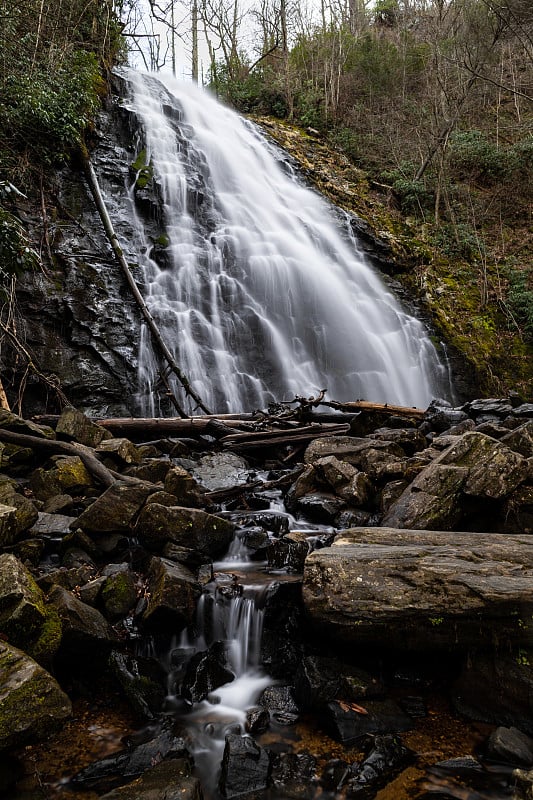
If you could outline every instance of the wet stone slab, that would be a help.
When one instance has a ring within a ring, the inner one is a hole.
[[[329,636],[345,644],[368,644],[377,647],[416,650],[439,649],[459,650],[479,646],[528,646],[533,629],[533,540],[526,535],[512,535],[423,531],[360,527],[341,532],[331,547],[316,551],[307,558],[304,575],[303,596],[307,614],[311,622]]]

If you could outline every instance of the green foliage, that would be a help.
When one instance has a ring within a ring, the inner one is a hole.
[[[243,113],[258,113],[271,115],[280,118],[286,117],[287,111],[287,103],[279,84],[279,80],[274,72],[267,67],[262,70],[257,69],[250,72],[244,67],[238,71],[238,75],[232,75],[226,64],[222,62],[218,62],[210,71],[209,85],[219,96]]]
[[[481,179],[487,183],[504,180],[509,180],[518,166],[518,155],[513,147],[499,147],[482,132],[478,130],[469,130],[455,133],[450,139],[449,154],[449,159],[452,171],[455,176],[462,178]]]
[[[7,76],[0,97],[0,131],[16,152],[24,151],[39,163],[50,165],[65,158],[68,150],[80,142],[81,135],[98,107],[101,81],[96,55],[75,49],[58,70],[51,73],[42,68],[31,73],[23,71]]]
[[[507,302],[515,318],[522,328],[527,338],[533,340],[533,268],[521,270],[511,267],[507,271],[508,283]]]
[[[469,224],[464,222],[458,223],[448,223],[444,222],[439,225],[434,234],[433,240],[443,255],[449,258],[456,259],[463,259],[474,261],[478,259],[480,254],[484,254],[484,248],[477,233]]]
[[[423,214],[425,210],[432,208],[433,202],[433,192],[426,185],[424,181],[418,180],[414,177],[416,173],[415,165],[409,162],[404,162],[397,168],[393,170],[389,170],[382,173],[382,179],[391,184],[395,194],[399,201],[401,206],[402,212],[406,214]]]

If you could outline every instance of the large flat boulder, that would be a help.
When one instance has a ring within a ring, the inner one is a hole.
[[[310,623],[345,646],[367,644],[372,646],[405,650],[450,649],[454,650],[482,646],[525,646],[531,641],[533,604],[533,540],[526,535],[510,535],[428,531],[362,527],[348,530],[339,535],[331,547],[315,551],[306,560],[303,584],[303,599]]]
[[[0,751],[28,740],[46,737],[53,729],[58,727],[71,714],[71,704],[68,698],[60,688],[55,679],[34,661],[19,650],[0,640]]]

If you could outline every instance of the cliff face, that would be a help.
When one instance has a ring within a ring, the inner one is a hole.
[[[138,390],[138,354],[141,331],[140,315],[109,244],[81,168],[74,164],[57,172],[54,185],[44,198],[47,212],[44,230],[40,196],[28,201],[19,210],[36,243],[40,242],[47,269],[46,273],[27,273],[19,283],[17,294],[18,333],[48,383],[34,377],[14,349],[4,342],[2,373],[12,401],[25,379],[23,413],[56,411],[60,400],[53,387],[57,384],[70,403],[94,416],[128,416],[143,413]],[[443,298],[443,274],[435,273],[435,258],[423,241],[369,189],[363,174],[320,141],[297,130],[262,120],[265,130],[291,153],[303,177],[337,204],[353,214],[353,227],[368,257],[383,271],[406,306],[437,330],[436,341],[445,341],[458,396],[465,398],[492,391],[523,390],[527,383],[522,374],[533,374],[533,359],[513,375],[512,358],[501,372],[486,355],[486,342],[474,336],[461,339],[468,313],[448,290]],[[164,268],[162,213],[155,180],[145,187],[138,182],[133,201],[133,186],[143,145],[139,122],[119,98],[127,96],[127,86],[120,78],[113,79],[112,93],[98,119],[92,136],[91,159],[106,196],[106,200],[122,249],[138,283],[143,284],[138,262],[140,245],[134,223],[135,214],[141,215],[152,247],[151,254]],[[506,340],[498,341],[498,332],[483,330],[497,365]]]
[[[26,273],[18,285],[17,304],[25,343],[42,373],[59,383],[69,402],[96,415],[131,415],[137,411],[137,354],[139,331],[139,315],[108,242],[82,171],[74,165],[57,172],[54,188],[47,196],[48,216],[47,232],[52,258],[46,273]],[[133,238],[130,222],[116,211],[127,199],[129,172],[136,135],[132,117],[115,102],[109,102],[108,107],[99,115],[94,134],[94,148],[91,155],[95,168],[107,187],[121,241],[129,261],[135,263],[135,253],[129,248]],[[49,410],[55,403],[54,393],[31,375],[24,393],[24,407],[34,412]],[[39,208],[28,203],[22,211],[36,241],[42,236],[42,217]],[[4,354],[7,372],[16,364],[15,353]],[[16,370],[10,377],[15,385],[20,376]]]

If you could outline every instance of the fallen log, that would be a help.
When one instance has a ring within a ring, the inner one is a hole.
[[[253,418],[251,414],[241,415],[208,415],[185,418],[178,417],[160,418],[135,418],[131,417],[102,419],[92,420],[103,427],[115,436],[134,437],[143,436],[147,434],[152,438],[171,436],[193,436],[209,433],[208,428],[213,421],[218,421],[230,428],[242,428],[248,426]],[[41,415],[31,418],[36,423],[55,427],[59,418],[59,415]]]
[[[419,409],[415,407],[408,407],[357,400],[359,401],[345,402],[341,403],[336,401],[321,401],[319,405],[323,405],[337,410],[350,413],[359,412],[377,412],[400,416],[405,416],[423,420],[426,410],[424,409]]]
[[[225,448],[235,451],[255,449],[266,447],[276,447],[302,443],[327,436],[348,434],[350,430],[350,424],[342,424],[344,425],[314,426],[307,428],[300,428],[284,431],[277,430],[252,434],[243,434],[239,438],[235,435],[222,438],[220,442]]]

